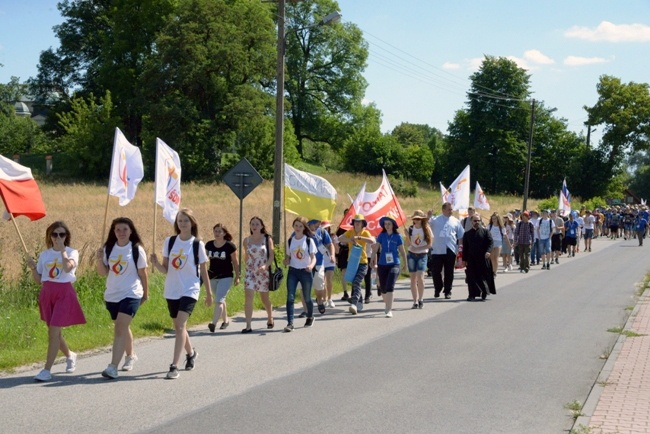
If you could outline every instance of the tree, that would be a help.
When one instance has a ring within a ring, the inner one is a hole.
[[[636,83],[632,82],[625,84],[618,78],[605,75],[600,77],[597,87],[599,98],[593,107],[584,107],[588,114],[587,125],[596,126],[601,124],[604,132],[599,148],[605,159],[606,164],[605,168],[606,172],[601,174],[608,179],[620,171],[622,162],[628,153],[637,151],[650,149],[650,86],[646,83]]]
[[[19,77],[11,77],[10,81],[6,84],[0,84],[0,154],[10,157],[16,154],[31,152],[40,152],[45,150],[47,146],[46,138],[36,123],[32,121],[29,117],[20,117],[16,115],[15,103],[19,101],[26,92],[27,85],[19,82]]]
[[[298,141],[298,151],[303,157],[303,141],[307,139],[313,142],[325,142],[330,144],[333,149],[342,149],[344,138],[332,131],[344,127],[350,121],[354,107],[361,103],[367,84],[362,75],[368,55],[368,48],[359,28],[352,23],[336,24],[329,26],[313,26],[321,19],[330,13],[339,9],[337,2],[332,0],[306,0],[301,2],[289,4],[287,8],[286,63],[287,72],[285,86],[288,97],[290,118]]]
[[[149,113],[145,120],[145,139],[152,144],[155,136],[161,137],[180,154],[188,179],[195,178],[213,179],[220,170],[223,153],[243,153],[249,155],[253,149],[269,149],[269,124],[273,118],[273,97],[262,84],[272,82],[275,73],[275,37],[272,15],[269,9],[260,2],[235,2],[224,0],[185,0],[180,3],[175,15],[161,31],[156,41],[156,52],[148,61],[143,75],[144,95],[150,103]]]

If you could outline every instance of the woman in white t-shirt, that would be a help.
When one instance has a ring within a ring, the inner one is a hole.
[[[490,221],[487,228],[491,234],[493,241],[493,246],[490,257],[494,276],[496,277],[498,269],[498,260],[503,246],[508,245],[510,251],[511,249],[510,241],[500,215],[495,211],[490,218]],[[504,272],[505,270],[505,263],[504,265]]]
[[[313,280],[313,275],[312,271],[316,263],[316,245],[313,239],[312,233],[308,226],[306,218],[299,216],[293,222],[292,226],[295,234],[287,240],[284,263],[285,266],[289,266],[289,270],[287,274],[287,300],[286,305],[288,325],[283,329],[286,333],[294,330],[293,320],[294,318],[294,302],[297,285],[300,281],[302,292],[302,297],[303,301],[306,305],[307,316],[305,327],[311,327],[314,321],[313,310],[313,302],[311,296],[311,292]]]
[[[176,217],[174,227],[176,235],[166,238],[163,247],[163,263],[159,262],[155,253],[151,255],[151,262],[158,270],[166,275],[164,290],[164,296],[167,300],[168,310],[174,323],[175,333],[175,344],[172,363],[166,377],[168,379],[175,379],[179,377],[178,369],[183,349],[186,351],[185,371],[194,370],[197,353],[193,347],[186,326],[187,322],[198,300],[200,292],[200,275],[206,290],[206,306],[212,306],[212,293],[206,265],[208,261],[204,243],[198,239],[198,224],[191,210],[184,208],[179,211]]]
[[[121,370],[131,371],[137,358],[134,352],[133,343],[133,336],[130,325],[139,308],[148,298],[148,286],[147,263],[146,255],[139,235],[131,219],[125,217],[121,217],[113,220],[104,246],[97,251],[97,270],[100,275],[107,277],[104,298],[106,307],[109,312],[114,323],[114,339],[112,349],[112,361],[102,373],[102,377],[115,380],[118,376],[117,369],[123,354],[127,353]]]
[[[61,221],[56,221],[47,228],[45,242],[47,249],[40,254],[37,263],[31,257],[27,257],[27,263],[31,270],[32,276],[36,283],[42,285],[39,295],[39,303],[40,317],[48,325],[48,348],[45,366],[34,379],[42,382],[52,380],[51,369],[59,350],[66,356],[66,372],[70,373],[75,371],[77,354],[70,351],[62,333],[62,328],[73,325],[85,324],[86,321],[72,283],[76,281],[75,273],[79,259],[79,254],[77,250],[70,248],[71,234],[66,224]]]
[[[411,218],[413,223],[406,231],[407,259],[407,264],[410,277],[410,287],[413,300],[412,309],[423,309],[424,282],[424,275],[427,269],[427,265],[428,253],[432,246],[433,240],[433,235],[424,211],[416,210]]]

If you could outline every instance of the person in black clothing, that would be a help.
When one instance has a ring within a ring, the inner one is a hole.
[[[342,221],[336,231],[334,240],[337,267],[338,267],[341,273],[342,282],[342,286],[344,293],[343,297],[341,299],[342,301],[346,301],[349,299],[349,295],[347,291],[347,283],[345,280],[345,272],[347,267],[349,250],[349,246],[345,243],[340,243],[338,238],[346,232],[346,229],[341,228],[341,226],[344,222]],[[346,215],[349,209],[345,209],[343,214]]]
[[[493,242],[490,232],[481,226],[480,221],[480,216],[474,215],[471,220],[472,224],[472,229],[464,233],[463,242],[463,261],[467,271],[468,295],[467,301],[475,301],[480,296],[481,300],[485,300],[488,292],[492,294],[496,293],[491,261],[490,259]]]
[[[226,306],[226,297],[233,284],[238,286],[240,278],[240,267],[239,265],[236,246],[232,242],[232,236],[224,225],[218,223],[213,228],[214,239],[206,243],[205,248],[210,263],[208,271],[208,275],[210,279],[211,287],[214,293],[215,307],[212,322],[208,324],[209,332],[214,332],[219,318],[222,317],[222,324],[219,329],[226,329],[230,322],[228,318]]]

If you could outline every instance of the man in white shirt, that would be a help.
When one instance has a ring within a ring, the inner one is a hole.
[[[531,260],[530,265],[539,265],[540,261],[539,250],[539,236],[538,232],[539,226],[539,213],[535,210],[531,210],[530,215],[531,217],[529,221],[533,224],[534,230],[534,239],[533,244],[531,247]]]
[[[586,210],[586,215],[583,220],[584,230],[584,238],[585,246],[584,251],[586,252],[591,251],[591,241],[593,237],[594,233],[595,223],[595,218],[592,214],[590,210]]]
[[[429,222],[434,238],[433,244],[431,249],[432,253],[432,274],[434,286],[434,295],[437,299],[443,289],[445,299],[450,299],[454,275],[454,268],[458,251],[458,242],[462,240],[464,233],[464,229],[460,221],[452,215],[452,204],[446,201],[442,206],[442,215],[430,218]],[[444,281],[442,274],[444,268]]]

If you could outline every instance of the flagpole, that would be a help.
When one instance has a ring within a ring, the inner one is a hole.
[[[29,255],[29,253],[24,240],[20,231],[14,218],[14,217],[13,213],[9,213],[11,220],[17,232],[26,255]]]
[[[156,241],[157,223],[156,214],[157,198],[157,194],[158,178],[157,180],[158,172],[157,174],[158,168],[158,148],[159,150],[158,142],[156,142],[156,152],[154,182],[154,192],[153,215],[153,231],[152,248],[151,252],[155,254],[156,252]],[[152,274],[154,273],[155,267],[152,262]]]
[[[110,193],[108,193],[105,208],[104,218],[103,222],[102,231],[100,235],[100,245],[101,245],[104,239],[104,235],[106,231],[107,220],[108,214],[109,203],[110,197]]]
[[[115,152],[118,134],[118,127],[116,127],[114,134],[114,141],[111,159],[111,162],[109,174],[109,179],[107,197],[105,208],[105,211],[103,224],[102,231],[100,235],[100,246],[104,240],[104,236],[106,229],[108,210],[110,197],[111,183],[111,179],[113,172],[113,163],[115,155]]]

